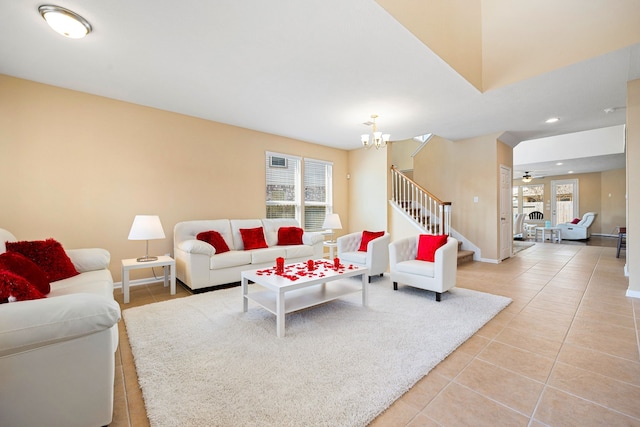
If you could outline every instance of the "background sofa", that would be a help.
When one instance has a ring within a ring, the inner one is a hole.
[[[588,212],[583,215],[581,220],[575,224],[571,223],[566,223],[558,224],[557,226],[561,231],[561,236],[563,240],[584,240],[589,239],[591,235],[590,228],[594,221],[597,214],[594,212]]]
[[[119,306],[113,296],[113,280],[109,270],[110,254],[104,248],[66,250],[79,275],[50,283],[51,292],[41,299],[0,304],[0,425],[4,427],[19,426],[107,426],[112,421],[115,363],[115,354],[118,344],[118,323],[121,315]],[[5,242],[17,240],[8,230],[0,229],[0,253],[6,252]]]
[[[299,223],[294,219],[218,219],[216,220],[197,220],[178,222],[174,228],[174,255],[176,262],[177,278],[191,289],[196,290],[214,286],[238,282],[241,280],[240,273],[245,270],[274,267],[276,258],[283,257],[286,264],[315,259],[323,258],[323,235],[318,232],[304,232],[301,245],[278,246],[278,228],[283,227],[299,227]],[[258,228],[262,227],[268,248],[245,250],[240,229]],[[217,254],[213,246],[196,238],[198,234],[207,231],[216,231],[221,234],[230,250],[229,252]]]

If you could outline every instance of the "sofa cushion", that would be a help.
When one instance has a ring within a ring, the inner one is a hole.
[[[212,230],[208,230],[210,231],[201,232],[197,234],[196,238],[209,244],[214,247],[216,251],[215,254],[219,254],[227,252],[230,250],[227,244],[222,236],[219,232]]]
[[[430,277],[434,277],[434,263],[417,260],[408,260],[396,264],[396,271],[403,273],[413,274]]]
[[[582,220],[579,218],[574,218],[571,222],[571,224],[577,224]]]
[[[260,227],[246,229],[244,228],[239,229],[241,236],[243,242],[244,250],[260,249],[268,247],[264,236],[263,228]]]
[[[354,263],[362,265],[366,265],[367,252],[355,251],[353,252],[345,252],[341,253],[340,258],[341,262],[346,263]]]
[[[245,265],[250,266],[251,262],[251,252],[237,251],[231,251],[218,255],[220,256],[211,256],[209,264],[211,270],[223,269],[225,268],[241,266]]]
[[[262,249],[258,250],[250,251],[251,255],[251,260],[252,264],[258,264],[271,262],[275,263],[276,258],[281,257],[286,258],[286,252],[285,248],[279,247],[275,247]]]
[[[296,245],[292,246],[287,246],[282,248],[285,250],[285,257],[284,255],[285,260],[288,259],[307,257],[310,259],[314,257],[314,250],[312,246],[306,245]]]
[[[44,271],[50,283],[51,282],[71,277],[79,274],[60,243],[51,238],[45,240],[33,241],[6,242],[7,251],[11,251],[18,252],[30,259]]]
[[[433,262],[435,261],[435,253],[437,249],[447,243],[448,235],[431,235],[423,234],[419,236],[418,248],[417,251],[416,259],[424,261]]]
[[[35,263],[23,255],[17,252],[7,252],[0,254],[0,270],[4,269],[9,271],[24,278],[41,293],[47,295],[50,291],[50,285],[47,276],[44,271],[39,268]]]
[[[45,298],[45,295],[43,294],[25,278],[14,273],[8,270],[0,270],[0,304],[5,303],[24,301]]]
[[[49,298],[80,293],[85,293],[98,295],[106,298],[113,299],[113,280],[110,270],[106,269],[98,270],[85,272],[78,275],[51,283],[51,291],[48,295]]]
[[[372,240],[376,239],[376,238],[384,236],[385,232],[386,231],[374,232],[364,230],[362,233],[361,243],[360,244],[359,251],[363,251],[366,252],[367,250],[368,243]]]
[[[278,229],[278,245],[282,246],[293,245],[299,245],[303,244],[302,237],[304,232],[302,228],[298,227],[282,227]]]

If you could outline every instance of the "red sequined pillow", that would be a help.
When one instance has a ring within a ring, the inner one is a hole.
[[[11,272],[7,270],[0,270],[0,304],[3,303],[22,301],[44,298],[46,297],[40,292],[23,277]]]
[[[40,292],[47,295],[50,291],[50,284],[44,271],[38,267],[35,263],[23,255],[17,252],[6,252],[1,254],[0,255],[0,270],[4,269],[24,278]]]
[[[32,241],[6,242],[6,250],[20,253],[31,260],[43,270],[47,276],[48,281],[52,282],[72,277],[80,274],[76,269],[60,243],[55,240],[50,238],[42,241]]]
[[[256,228],[248,229],[239,229],[245,250],[267,248],[268,246],[265,240],[263,229],[261,226]]]
[[[211,230],[211,231],[202,232],[197,234],[196,238],[207,243],[208,243],[214,247],[217,255],[225,252],[229,252],[230,250],[226,242],[220,233],[216,231]]]
[[[280,227],[278,230],[278,245],[299,245],[303,244],[302,237],[304,232],[302,228],[298,227]]]
[[[376,239],[376,238],[384,236],[385,232],[385,231],[376,232],[364,231],[362,233],[361,243],[360,246],[358,250],[361,251],[366,252],[367,250],[367,246],[370,241]]]

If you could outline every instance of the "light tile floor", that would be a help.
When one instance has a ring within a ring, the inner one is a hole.
[[[615,247],[589,246],[574,244],[538,243],[500,264],[474,262],[458,267],[458,286],[510,297],[514,301],[370,424],[377,426],[640,426],[640,365],[636,316],[640,314],[640,300],[625,297],[629,280],[623,275],[624,257],[615,258]],[[148,422],[124,323],[120,322],[120,347],[117,355],[114,420],[111,426],[147,426]],[[121,291],[116,289],[115,294],[123,309],[135,306],[190,295],[181,285],[176,296],[170,296],[167,288],[157,284],[131,288],[131,304],[123,305]]]

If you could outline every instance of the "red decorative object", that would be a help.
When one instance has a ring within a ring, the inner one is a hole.
[[[448,237],[447,235],[429,235],[423,234],[419,236],[418,249],[416,259],[431,262],[435,262],[435,253],[438,248],[446,244]]]
[[[363,231],[362,234],[361,242],[360,246],[358,250],[361,251],[366,252],[367,250],[367,246],[370,241],[376,239],[376,238],[384,236],[385,232],[386,231],[375,232],[367,231]]]
[[[229,252],[230,250],[226,242],[220,233],[216,231],[212,230],[199,233],[196,235],[197,240],[200,240],[210,244],[215,248],[216,254],[220,254],[222,253]]]
[[[325,277],[329,271],[333,271],[337,273],[343,272],[347,269],[352,270],[358,268],[353,265],[346,266],[339,264],[337,267],[334,260],[334,262],[322,260],[309,260],[309,261],[293,264],[283,266],[283,272],[279,274],[277,265],[271,268],[256,271],[257,275],[262,276],[277,275],[289,280],[294,281],[298,280],[301,277]],[[313,266],[313,271],[309,267],[311,262]]]
[[[44,298],[47,298],[40,292],[23,277],[15,274],[7,270],[0,270],[0,303],[4,303]]]
[[[307,267],[309,271],[311,271],[315,270],[315,265],[313,260],[308,260],[307,263]]]
[[[335,259],[334,257],[334,268],[337,269],[340,267],[340,260],[337,256]]]
[[[52,282],[72,277],[80,274],[76,269],[60,243],[51,238],[41,241],[32,241],[6,242],[6,250],[20,253],[31,260],[43,270],[47,276],[48,281]]]
[[[283,274],[284,272],[284,258],[280,257],[276,258],[276,273],[279,274]]]
[[[304,232],[302,228],[298,227],[280,227],[278,230],[278,245],[299,245],[303,244],[302,237]]]
[[[575,218],[570,222],[573,224],[577,224],[582,220],[579,218]]]
[[[4,269],[24,278],[42,294],[48,294],[50,291],[50,285],[46,273],[32,261],[23,255],[17,252],[6,252],[1,254],[0,255],[0,270]]]
[[[239,229],[244,246],[244,250],[267,248],[268,246],[265,240],[263,229],[261,226],[256,228],[248,229]]]

